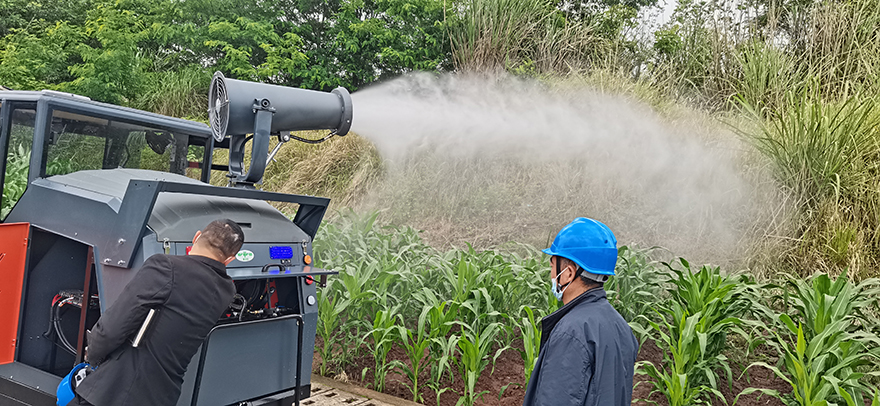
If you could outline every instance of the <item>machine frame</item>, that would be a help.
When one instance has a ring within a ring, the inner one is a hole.
[[[85,97],[51,91],[0,91],[0,151],[5,159],[0,159],[0,193],[5,192],[6,159],[9,155],[13,111],[17,109],[33,109],[35,118],[27,182],[32,199],[39,199],[40,188],[48,199],[48,192],[58,188],[47,174],[46,146],[52,129],[52,117],[55,110],[129,123],[187,135],[187,144],[204,146],[198,184],[159,180],[130,179],[110,229],[94,230],[75,229],[50,220],[42,221],[38,213],[31,213],[29,223],[11,224],[0,218],[0,239],[15,227],[18,234],[25,225],[27,234],[23,247],[10,248],[22,261],[3,261],[7,247],[0,247],[0,273],[5,278],[0,283],[0,290],[18,290],[20,297],[17,306],[14,299],[0,302],[0,320],[10,322],[0,329],[0,345],[9,345],[10,329],[15,328],[15,335],[11,343],[14,348],[12,358],[0,351],[0,404],[54,405],[54,390],[61,377],[19,362],[22,341],[34,337],[21,337],[25,320],[25,307],[32,305],[27,295],[30,278],[31,245],[35,239],[34,233],[53,235],[84,247],[86,251],[72,256],[84,261],[72,267],[84,269],[82,302],[101,289],[104,267],[131,268],[143,243],[148,220],[160,194],[180,194],[281,202],[298,204],[298,209],[292,222],[310,237],[308,252],[329,204],[328,198],[268,192],[249,188],[216,187],[208,184],[212,170],[223,171],[241,167],[242,162],[232,162],[228,165],[215,165],[212,161],[214,148],[230,148],[230,138],[216,142],[209,127],[205,124],[93,101]],[[283,316],[297,324],[296,385],[291,390],[264,394],[260,399],[245,399],[251,404],[280,404],[309,397],[309,386],[299,385],[305,379],[302,365],[304,344],[314,344],[314,335],[304,343],[303,334],[307,322],[316,323],[317,309],[305,318],[302,313]],[[229,272],[233,279],[242,280],[257,278],[296,278],[303,301],[303,287],[315,283],[315,276],[323,277],[337,272],[282,262],[266,264],[258,271]],[[223,324],[214,328],[200,351],[194,387],[190,389],[191,403],[182,398],[178,404],[198,405],[208,342],[215,332],[231,330],[239,324]],[[86,326],[95,321],[87,303],[82,303],[76,340],[75,362],[82,361]],[[7,270],[23,266],[23,273],[6,279]],[[188,162],[173,164],[170,171],[186,171]],[[12,213],[28,212],[26,207]],[[100,308],[106,307],[102,296]],[[303,241],[303,254],[307,243]]]

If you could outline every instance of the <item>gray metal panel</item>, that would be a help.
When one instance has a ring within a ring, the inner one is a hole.
[[[299,298],[301,302],[300,308],[304,323],[303,336],[303,348],[301,368],[301,372],[303,375],[303,385],[310,382],[310,378],[314,353],[313,349],[315,348],[316,335],[319,315],[318,310],[317,300],[313,304],[309,304],[308,298],[311,296],[317,299],[317,295],[316,291],[317,287],[316,283],[307,284],[305,278],[299,278],[300,292]]]
[[[0,376],[6,379],[16,382],[45,393],[55,393],[57,387],[62,378],[40,370],[19,362],[13,362],[0,365]]]
[[[171,241],[178,242],[191,241],[196,231],[200,230],[213,220],[228,218],[240,224],[250,225],[242,227],[247,242],[272,243],[311,241],[307,235],[276,209],[264,201],[223,197],[184,194],[180,193],[161,193],[158,197],[148,224],[160,240],[167,238]]]
[[[246,242],[299,242],[310,239],[307,235],[270,204],[259,200],[177,193],[159,193],[147,226],[156,233],[158,242],[166,238],[174,242],[182,242],[191,241],[196,231],[200,230],[211,221],[222,218],[228,218],[239,223],[251,224],[250,228],[243,228]],[[51,182],[80,190],[67,189],[67,193],[81,194],[92,192],[107,196],[102,198],[91,194],[90,198],[94,200],[102,200],[117,212],[131,180],[154,180],[196,185],[206,185],[202,182],[177,174],[137,169],[120,169],[107,170],[86,170],[52,177],[41,182]]]
[[[216,328],[209,336],[197,404],[209,406],[225,405],[240,401],[256,398],[293,388],[295,384],[295,370],[298,323],[293,319],[270,319],[259,322],[226,325]],[[303,375],[301,384],[307,384],[309,375]],[[197,368],[197,361],[193,360],[188,369]]]
[[[204,183],[178,174],[140,169],[119,168],[107,170],[89,170],[79,171],[64,175],[58,175],[49,178],[52,182],[98,193],[116,198],[123,199],[129,183],[132,179],[172,181],[177,183],[200,184]]]
[[[97,264],[97,275],[101,312],[104,312],[118,297],[122,290],[135,275],[146,259],[156,254],[165,253],[162,244],[156,241],[155,234],[149,233],[143,238],[143,242],[132,261],[130,268],[112,266]]]
[[[301,277],[306,276],[335,275],[339,272],[332,270],[327,270],[319,268],[309,267],[307,273],[302,265],[285,267],[284,271],[275,266],[265,272],[264,273],[261,266],[246,268],[227,268],[227,274],[234,280],[264,279],[269,278]]]
[[[112,228],[116,215],[114,206],[119,207],[119,199],[106,195],[57,183],[49,179],[37,179],[32,183],[7,217],[6,222],[27,222],[39,227],[70,238],[96,245],[102,242],[107,232]]]

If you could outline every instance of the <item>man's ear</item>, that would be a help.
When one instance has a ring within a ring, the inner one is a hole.
[[[564,266],[561,272],[564,272],[570,270],[572,271],[572,279],[565,283],[570,283],[574,281],[575,279],[575,275],[577,270],[576,265],[572,262],[566,261]],[[562,283],[562,281],[559,282]]]
[[[192,241],[193,245],[195,245],[197,240],[200,238],[201,234],[202,234],[200,230],[196,232]]]
[[[234,260],[235,260],[235,256],[231,256],[227,258],[224,261],[224,265],[228,265],[227,266]]]

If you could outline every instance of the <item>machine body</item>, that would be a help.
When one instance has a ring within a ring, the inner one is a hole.
[[[189,365],[178,405],[285,404],[307,398],[317,320],[316,280],[336,272],[311,267],[312,245],[330,199],[277,193],[254,189],[251,182],[230,182],[237,187],[219,187],[208,184],[213,170],[236,176],[234,169],[244,165],[230,150],[228,164],[214,164],[215,150],[230,148],[232,138],[247,134],[225,134],[219,139],[203,124],[92,101],[83,97],[49,91],[35,92],[0,91],[0,169],[3,203],[0,216],[0,404],[53,405],[56,384],[84,357],[85,333],[114,302],[147,258],[156,254],[186,255],[195,232],[217,218],[230,218],[243,228],[246,242],[227,270],[239,292]],[[308,128],[316,122],[345,116],[336,105],[325,110],[304,110],[306,126],[288,122],[288,130]],[[237,114],[231,129],[255,128],[258,114],[253,110],[251,115]],[[278,135],[278,128],[251,136],[254,150],[264,143],[257,138]],[[275,202],[291,209],[284,213],[267,202]],[[250,104],[262,100],[247,94]]]

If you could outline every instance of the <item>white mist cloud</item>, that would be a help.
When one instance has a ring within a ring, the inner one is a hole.
[[[491,243],[524,238],[541,245],[533,236],[552,233],[576,216],[588,216],[607,223],[622,242],[664,246],[680,254],[707,260],[728,260],[740,247],[744,232],[754,223],[757,201],[751,185],[741,173],[731,146],[738,146],[732,134],[705,134],[702,129],[671,125],[647,106],[619,96],[602,95],[582,88],[560,91],[528,80],[426,75],[407,76],[354,93],[353,131],[374,141],[386,160],[395,190],[385,193],[384,204],[399,212],[414,211],[411,217],[441,217],[454,224],[445,226],[468,229],[468,237],[479,238],[484,228]],[[512,222],[509,227],[499,227],[499,222]]]

